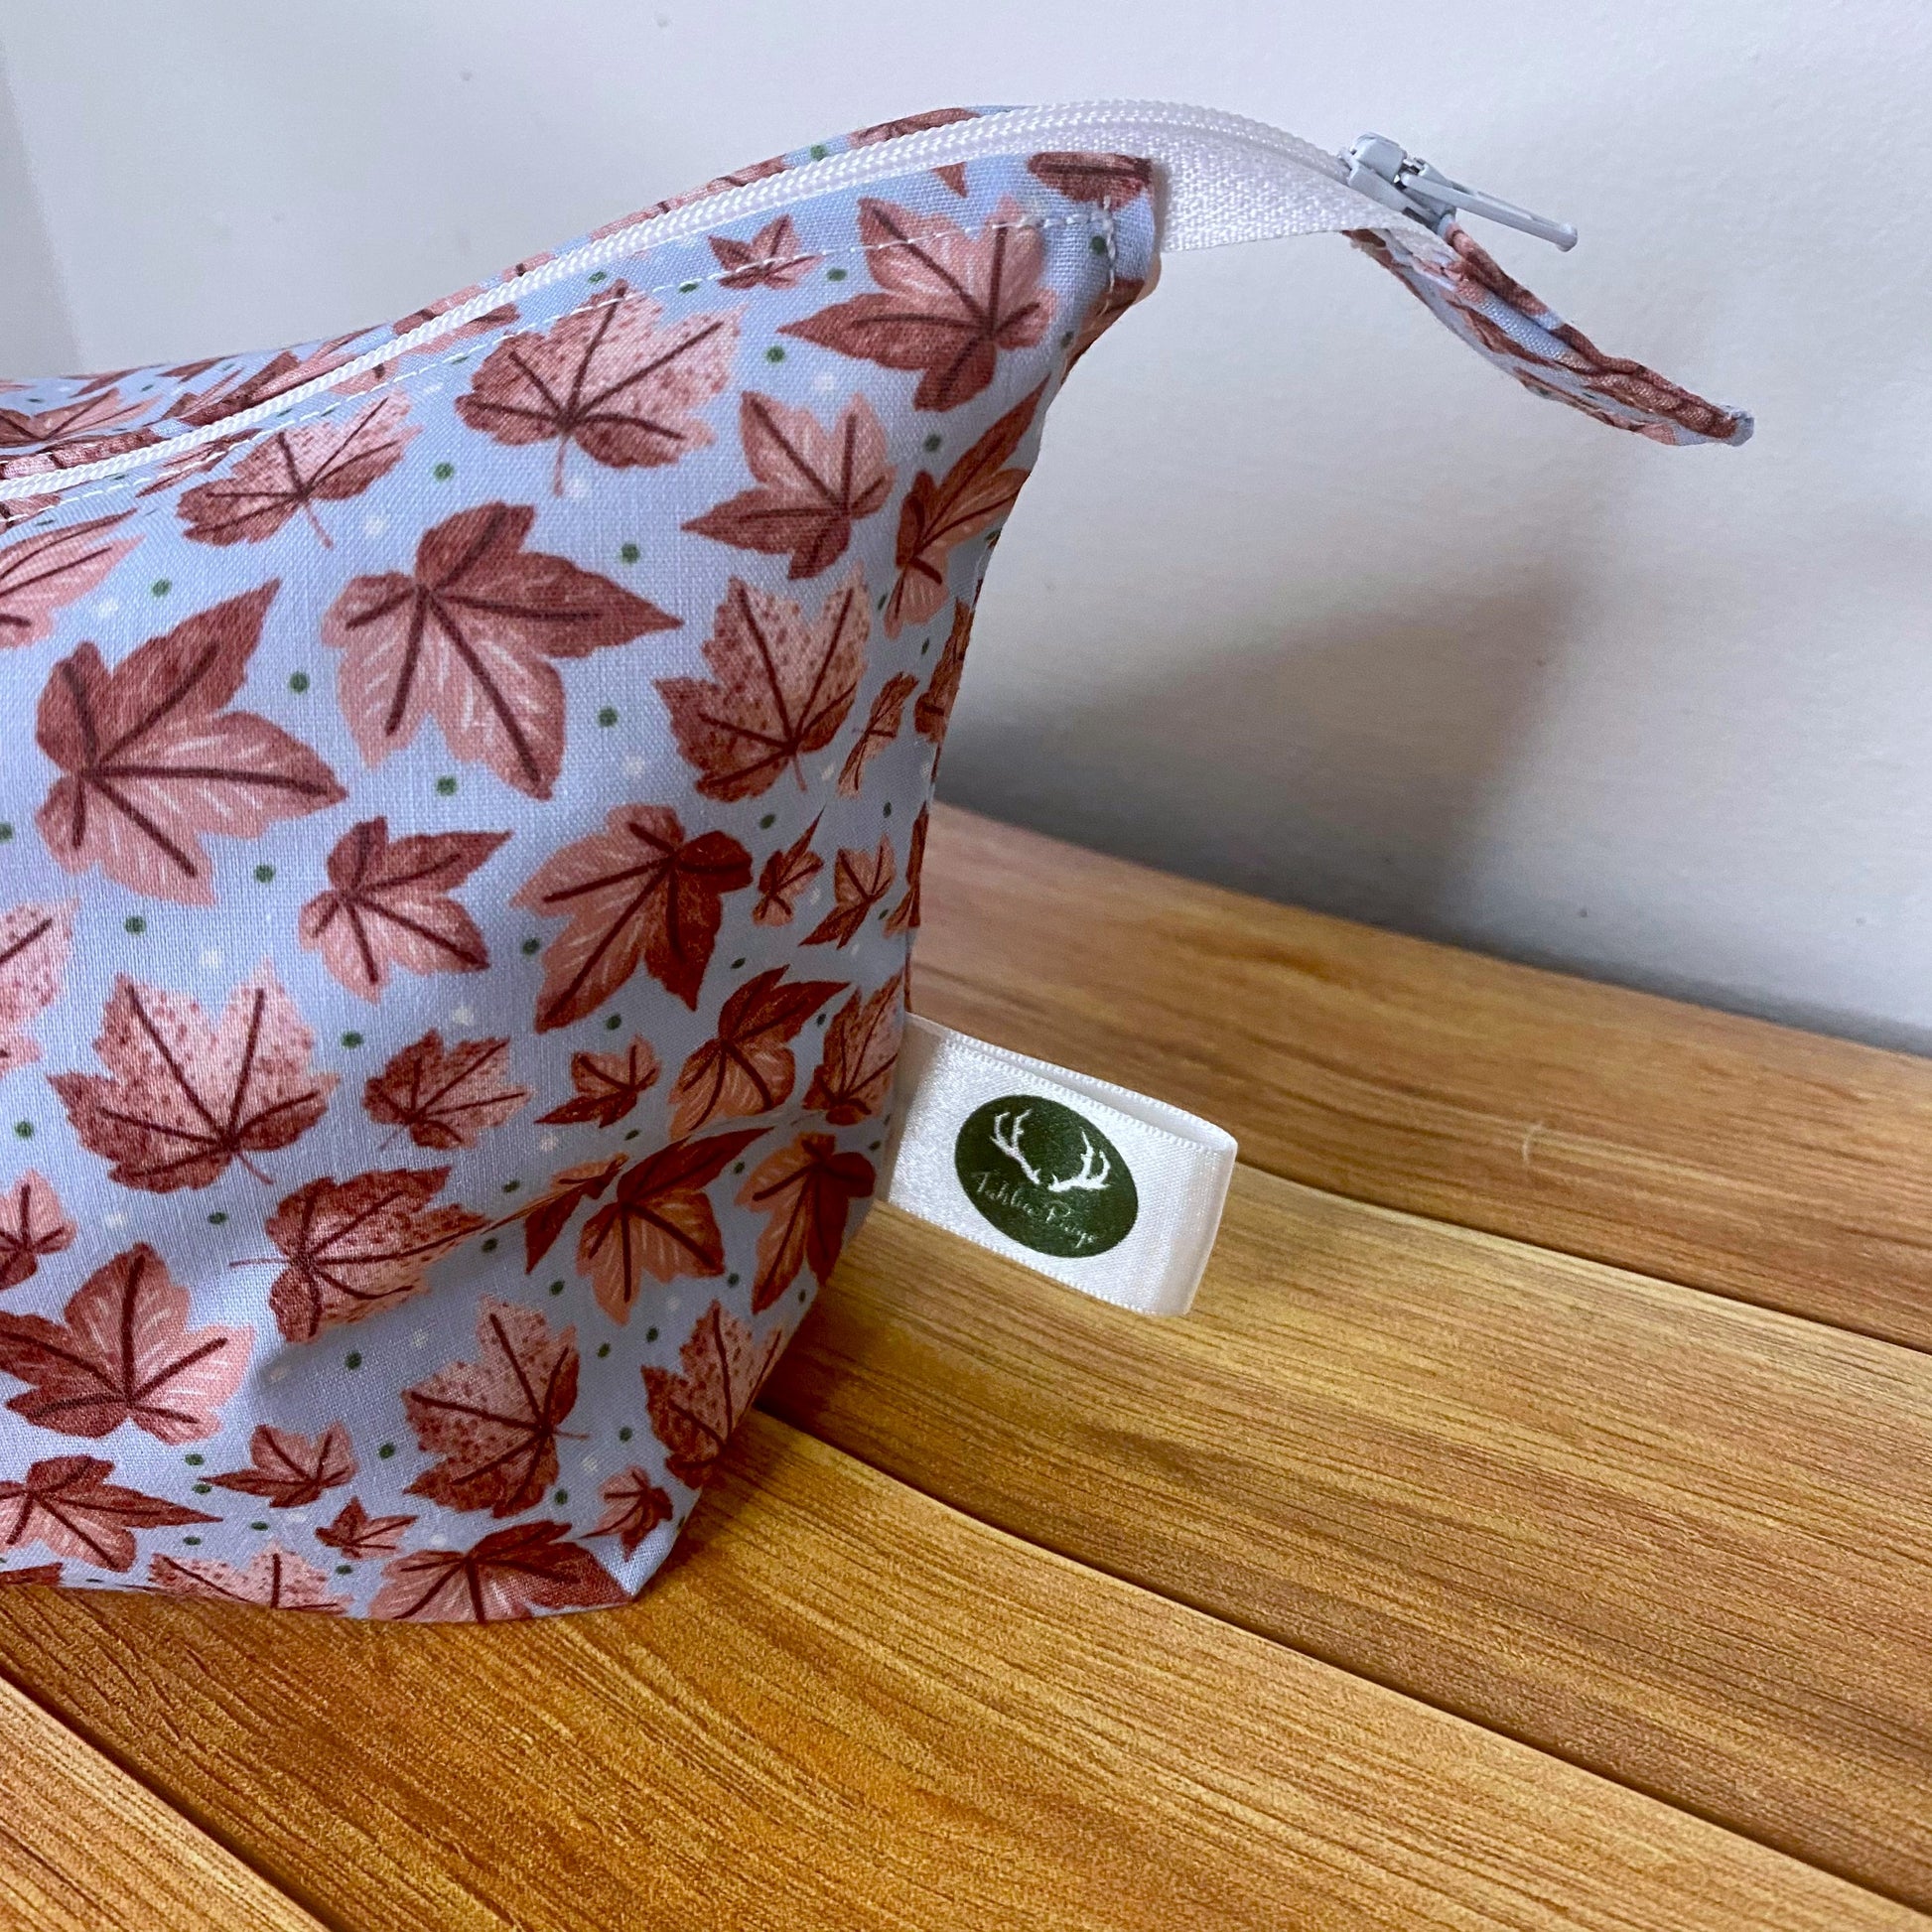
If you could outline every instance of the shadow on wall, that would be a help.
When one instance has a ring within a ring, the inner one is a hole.
[[[1174,678],[1077,710],[1043,711],[1036,721],[977,726],[963,705],[944,758],[942,794],[950,801],[1097,849],[1340,915],[1446,940],[1466,940],[1454,919],[1462,874],[1535,709],[1570,604],[1562,582],[1531,578],[1504,596],[1443,604],[1431,612],[1280,642],[1273,650],[1228,652],[1192,663]]]

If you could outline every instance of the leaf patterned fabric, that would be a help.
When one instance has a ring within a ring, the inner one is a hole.
[[[391,325],[273,352],[0,386],[0,701],[15,731],[0,760],[0,1584],[126,1587],[317,1614],[489,1622],[621,1603],[643,1587],[880,1185],[931,790],[989,551],[1034,463],[1047,404],[1071,364],[1153,280],[1151,169],[1136,157],[1047,153],[954,162],[663,240],[639,219],[840,150],[970,117],[946,108],[768,162],[609,227],[595,267],[464,291]],[[1381,244],[1381,257],[1494,360],[1624,425],[1717,436],[1680,391],[1599,355],[1471,254],[1432,279]],[[466,301],[480,312],[424,344],[408,333]]]

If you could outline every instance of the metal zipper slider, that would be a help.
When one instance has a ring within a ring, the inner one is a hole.
[[[1554,221],[1455,182],[1425,161],[1406,152],[1397,142],[1376,134],[1364,134],[1343,155],[1347,185],[1383,205],[1408,214],[1440,233],[1459,208],[1544,240],[1567,252],[1579,239],[1574,225]]]

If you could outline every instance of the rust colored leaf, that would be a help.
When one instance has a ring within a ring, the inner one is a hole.
[[[103,1264],[69,1301],[60,1324],[36,1314],[0,1313],[0,1369],[30,1385],[6,1405],[31,1423],[63,1434],[100,1439],[127,1422],[164,1443],[181,1444],[210,1436],[218,1430],[220,1406],[233,1394],[245,1370],[254,1338],[250,1328],[213,1325],[189,1328],[190,1298],[152,1248],[143,1243]]]
[[[0,1588],[26,1587],[60,1587],[62,1580],[63,1565],[57,1562],[23,1568],[0,1571]]]
[[[628,1116],[659,1076],[660,1069],[654,1052],[641,1035],[633,1035],[627,1047],[621,1052],[577,1051],[571,1056],[570,1069],[575,1095],[537,1118],[544,1124],[592,1123],[608,1129]]]
[[[746,462],[757,483],[682,527],[738,548],[790,557],[789,578],[809,578],[828,568],[848,548],[854,523],[879,512],[889,499],[895,473],[886,461],[886,434],[866,398],[856,394],[828,429],[807,409],[790,407],[768,396],[749,391],[741,397],[740,426]]]
[[[526,1274],[535,1268],[584,1201],[601,1198],[613,1179],[627,1165],[627,1157],[621,1154],[606,1160],[567,1167],[554,1174],[545,1193],[496,1225],[509,1226],[520,1220],[525,1228]]]
[[[1151,164],[1144,158],[1109,153],[1042,152],[1029,159],[1028,172],[1051,188],[1072,200],[1099,206],[1112,213],[1126,207],[1148,191],[1152,178]]]
[[[51,635],[58,613],[97,586],[124,556],[136,548],[137,538],[110,539],[107,534],[127,519],[126,512],[17,538],[0,551],[0,648],[33,644]]]
[[[796,286],[824,256],[801,252],[791,215],[780,213],[747,241],[714,234],[709,243],[724,273],[717,278],[721,286],[733,289],[759,287],[786,289]]]
[[[6,1192],[0,1192],[0,1292],[18,1286],[37,1274],[40,1258],[67,1250],[73,1242],[77,1227],[67,1214],[52,1184],[36,1171],[28,1170]]]
[[[336,1550],[346,1560],[356,1562],[395,1555],[401,1547],[402,1532],[418,1519],[412,1515],[369,1516],[358,1498],[351,1497],[331,1523],[314,1531],[317,1541]]]
[[[274,822],[323,810],[347,796],[328,765],[308,747],[256,713],[226,710],[242,683],[278,580],[202,612],[140,646],[110,672],[91,642],[55,665],[39,702],[35,739],[61,772],[35,821],[54,859],[71,873],[98,867],[113,882],[149,896],[197,905],[213,904],[212,864],[201,841],[206,833],[252,840]]]
[[[96,1457],[72,1454],[36,1461],[21,1480],[0,1480],[0,1547],[11,1549],[36,1542],[61,1556],[111,1571],[127,1572],[136,1558],[135,1530],[213,1522],[219,1518],[109,1482],[114,1464]],[[51,1580],[31,1571],[5,1572],[6,1582],[58,1581],[58,1566],[51,1566],[57,1575]]]
[[[178,1559],[158,1553],[151,1558],[147,1580],[151,1588],[176,1596],[329,1615],[342,1615],[348,1606],[348,1597],[330,1594],[329,1580],[321,1570],[270,1541],[253,1556],[244,1570],[217,1559]]]
[[[762,1131],[757,1128],[727,1132],[704,1140],[675,1142],[630,1168],[620,1180],[613,1200],[587,1221],[579,1237],[577,1271],[592,1281],[598,1304],[619,1323],[626,1322],[647,1274],[662,1284],[683,1277],[709,1278],[724,1273],[723,1240],[705,1189]]]
[[[421,428],[408,422],[408,402],[393,390],[344,422],[327,420],[277,433],[253,446],[225,478],[198,485],[180,495],[177,505],[188,539],[218,546],[264,541],[278,532],[298,513],[304,514],[324,548],[334,544],[316,509],[317,503],[345,501],[360,494],[395,467]]]
[[[604,1481],[600,1493],[608,1508],[590,1534],[594,1536],[614,1535],[619,1537],[623,1557],[631,1558],[647,1537],[673,1514],[671,1499],[640,1466],[633,1465]]]
[[[895,638],[906,624],[920,624],[938,613],[945,600],[948,565],[953,551],[1003,518],[1011,508],[1029,473],[1026,468],[1008,467],[1030,428],[1045,387],[1041,385],[988,429],[948,472],[942,483],[925,470],[918,473],[901,503],[896,553],[898,574],[885,612],[886,634]]]
[[[783,1347],[784,1331],[776,1328],[760,1345],[752,1331],[713,1301],[680,1351],[681,1374],[647,1364],[641,1370],[653,1432],[665,1449],[667,1471],[690,1489],[701,1489]]]
[[[802,759],[827,748],[851,711],[864,670],[872,615],[865,581],[857,565],[828,595],[816,619],[808,621],[802,608],[733,576],[703,651],[712,679],[677,677],[657,680],[681,754],[701,774],[695,787],[701,795],[730,802],[760,795],[788,768],[803,792],[808,786]]]
[[[666,325],[658,302],[618,283],[542,332],[509,336],[490,352],[454,408],[464,424],[509,446],[557,443],[552,476],[553,493],[562,494],[565,457],[572,443],[599,464],[618,469],[664,466],[714,441],[714,432],[698,412],[724,389],[730,377],[739,332],[739,313],[700,312]]]
[[[448,1168],[372,1172],[339,1182],[330,1176],[317,1177],[281,1201],[266,1223],[267,1236],[288,1262],[270,1288],[269,1305],[283,1336],[291,1342],[311,1341],[325,1329],[353,1322],[425,1291],[428,1266],[485,1225],[483,1217],[458,1205],[428,1206],[448,1178]]]
[[[790,847],[769,854],[759,876],[759,898],[753,915],[755,923],[767,926],[789,924],[795,913],[797,899],[825,865],[812,849],[812,841],[819,821],[817,817]]]
[[[94,1045],[109,1074],[62,1073],[49,1076],[82,1145],[115,1164],[109,1177],[121,1185],[162,1193],[210,1185],[236,1160],[259,1180],[268,1178],[249,1157],[289,1147],[323,1117],[339,1076],[311,1069],[314,1037],[267,963],[234,990],[213,1026],[193,997],[117,978]]]
[[[438,1031],[434,1030],[399,1051],[364,1086],[364,1107],[372,1120],[407,1134],[415,1145],[438,1152],[474,1147],[482,1133],[504,1123],[532,1097],[530,1089],[508,1083],[509,1039],[484,1038],[444,1045]]]
[[[911,115],[895,118],[852,133],[848,138],[853,147],[869,145],[900,136],[977,117],[977,110],[953,107],[927,110]],[[956,195],[964,197],[968,191],[965,164],[946,164],[932,170],[936,177]]]
[[[788,1041],[844,983],[830,980],[785,983],[785,967],[762,972],[736,990],[723,1004],[715,1036],[697,1047],[687,1059],[671,1092],[670,1134],[681,1138],[716,1120],[764,1114],[780,1104],[791,1093],[796,1072]]]
[[[688,841],[675,811],[662,805],[623,805],[611,810],[604,830],[565,846],[548,858],[510,902],[533,913],[570,922],[543,954],[544,980],[537,1000],[536,1027],[541,1032],[570,1024],[598,1010],[641,965],[672,995],[694,1010],[722,919],[723,897],[751,886],[751,856],[736,840],[716,829]]]
[[[905,701],[916,688],[917,680],[909,674],[899,673],[889,679],[876,698],[863,730],[848,756],[839,775],[839,789],[842,795],[855,796],[862,790],[867,762],[898,735],[902,723]]]
[[[954,604],[954,614],[946,643],[924,691],[913,708],[914,730],[933,744],[936,750],[942,750],[949,720],[957,698],[969,642],[973,617],[972,607],[962,600]]]
[[[834,905],[801,943],[807,945],[832,943],[842,948],[858,934],[870,914],[889,892],[896,876],[896,862],[889,836],[883,834],[876,853],[840,848],[834,866]]]
[[[60,993],[70,948],[75,902],[25,902],[0,912],[0,1076],[41,1058],[40,1045],[24,1030]]]
[[[922,807],[909,833],[905,877],[905,891],[901,899],[885,921],[884,930],[893,935],[915,929],[920,925],[920,895],[922,868],[929,824],[929,808]]]
[[[478,1361],[456,1361],[401,1393],[403,1405],[421,1449],[441,1458],[409,1485],[408,1492],[458,1510],[489,1509],[497,1516],[513,1515],[536,1504],[558,1473],[557,1435],[576,1403],[579,1359],[573,1326],[553,1336],[539,1311],[485,1298],[478,1319]]]
[[[976,237],[942,214],[918,212],[878,199],[860,199],[859,233],[877,289],[783,327],[780,332],[851,356],[921,374],[912,399],[918,409],[945,411],[977,396],[992,380],[999,350],[1031,347],[1041,341],[1054,313],[1055,296],[1040,285],[1045,258],[1044,239],[1016,202],[1003,201]]]
[[[317,1501],[326,1490],[351,1481],[357,1466],[345,1425],[337,1421],[315,1439],[266,1424],[256,1426],[250,1437],[250,1467],[207,1477],[214,1486],[256,1496],[274,1508],[302,1507]]]
[[[901,1032],[900,997],[904,974],[897,974],[869,997],[854,993],[834,1017],[827,1030],[821,1061],[803,1099],[805,1109],[823,1114],[833,1126],[849,1126],[878,1113],[891,1093]]]
[[[374,1003],[386,985],[391,964],[418,974],[483,971],[488,964],[487,947],[474,919],[450,895],[509,838],[508,832],[463,832],[409,835],[391,842],[384,816],[353,825],[335,845],[326,864],[331,888],[302,906],[297,933],[304,947],[320,951],[329,970],[342,985]]]
[[[179,414],[181,422],[196,427],[206,427],[280,396],[343,365],[346,358],[341,351],[363,332],[353,331],[324,343],[304,356],[289,348],[278,352],[251,373],[210,387]],[[204,362],[202,370],[214,365]]]
[[[358,577],[347,584],[321,621],[323,642],[344,653],[338,684],[339,703],[365,761],[374,766],[411,743],[426,717],[434,717],[456,759],[484,765],[529,797],[548,798],[561,768],[565,742],[565,693],[553,659],[576,659],[675,626],[679,621],[610,581],[554,555],[523,549],[536,511],[492,501],[458,513],[425,532],[417,547],[413,573]]]
[[[399,1558],[384,1567],[384,1584],[370,1604],[370,1615],[381,1619],[483,1623],[529,1618],[537,1611],[602,1607],[625,1601],[624,1591],[590,1552],[567,1539],[569,1526],[550,1520],[512,1526],[483,1538],[467,1552],[423,1551]]]
[[[739,1204],[769,1217],[759,1238],[752,1307],[755,1313],[772,1307],[806,1265],[821,1286],[828,1280],[844,1242],[852,1201],[871,1196],[876,1181],[873,1166],[863,1155],[840,1151],[831,1135],[807,1133],[767,1158],[750,1176],[737,1197]]]

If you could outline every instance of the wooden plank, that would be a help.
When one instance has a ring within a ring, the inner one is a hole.
[[[933,817],[913,995],[920,1012],[986,1038],[1103,1075],[1204,1113],[1238,1136],[1250,1164],[1332,1191],[1536,1242],[1927,1348],[1932,1334],[1932,1063],[1512,965],[1169,878],[951,810]]]
[[[492,1630],[355,1625],[128,1596],[11,1591],[0,1605],[0,1661],[183,1807],[359,1932],[514,1926],[536,1932],[665,1926],[940,1932],[940,1928],[1408,1927],[1841,1931],[1928,1926],[1923,1917],[1697,1819],[1250,1634],[1004,1537],[764,1417],[755,1417],[661,1584],[630,1608]]]
[[[320,1932],[319,1923],[10,1685],[0,1686],[0,1924],[30,1932]]]
[[[1538,1249],[1327,1196],[1242,1169],[1199,1304],[1185,1321],[1152,1321],[1093,1302],[886,1208],[874,1213],[763,1398],[792,1422],[979,1518],[1526,1739],[1895,1895],[1932,1902],[1932,1357]]]

